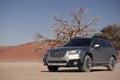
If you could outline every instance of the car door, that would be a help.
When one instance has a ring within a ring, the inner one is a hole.
[[[93,48],[91,52],[91,53],[93,56],[93,62],[96,63],[104,63],[105,61],[106,55],[105,57],[106,50],[105,50],[103,41],[100,39],[95,39],[93,42],[92,46]],[[95,48],[95,46],[96,44],[100,46],[98,47]]]
[[[113,47],[109,41],[108,40],[104,40],[106,45],[105,48],[106,49],[105,52],[106,50],[105,57],[106,57],[105,60],[108,64],[109,62],[109,61],[112,55],[114,55],[115,51]]]

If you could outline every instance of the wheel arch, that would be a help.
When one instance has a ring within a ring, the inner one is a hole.
[[[91,53],[86,53],[86,55],[90,56],[93,61],[93,57]]]
[[[110,56],[114,58],[116,63],[117,63],[117,57],[114,55]]]
[[[86,55],[90,56],[93,62],[93,57],[91,53],[88,51],[86,51],[80,55],[80,59],[83,64],[83,60],[84,61]]]
[[[88,52],[88,53],[85,54],[89,56],[90,56],[90,57],[92,60],[92,67],[93,65],[93,55],[92,54]]]

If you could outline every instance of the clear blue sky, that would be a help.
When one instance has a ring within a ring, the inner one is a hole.
[[[24,43],[33,41],[33,33],[35,32],[39,32],[42,34],[43,34],[49,38],[53,38],[52,28],[51,30],[51,28],[54,23],[53,18],[53,16],[58,15],[62,17],[62,18],[67,17],[67,16],[71,11],[75,11],[76,10],[80,7],[86,8],[88,9],[88,13],[87,16],[91,18],[97,16],[101,17],[100,18],[97,22],[97,25],[99,26],[94,26],[98,31],[102,29],[104,27],[111,24],[120,24],[120,0],[0,0],[0,46],[7,45],[18,45]]]

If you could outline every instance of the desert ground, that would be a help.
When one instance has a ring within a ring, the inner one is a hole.
[[[43,66],[44,65],[40,62],[0,62],[0,80],[120,80],[120,63],[118,64],[117,65],[114,71],[106,71],[108,70],[104,67],[97,67],[93,68],[91,72],[80,72],[76,69],[78,68],[60,68],[58,72],[49,72],[47,69],[47,67]]]

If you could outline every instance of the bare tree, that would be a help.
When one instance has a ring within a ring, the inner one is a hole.
[[[63,19],[57,16],[54,17],[55,25],[54,23],[53,31],[55,35],[54,43],[53,41],[51,44],[51,40],[47,38],[46,39],[43,35],[39,34],[38,35],[40,36],[35,36],[39,39],[45,39],[50,41],[48,45],[50,45],[50,47],[56,47],[61,45],[66,41],[70,39],[75,37],[79,37],[83,38],[84,37],[88,37],[90,32],[95,32],[95,28],[94,30],[91,26],[94,24],[96,24],[96,22],[98,19],[99,18],[95,17],[90,20],[85,19],[86,13],[87,11],[85,10],[87,9],[81,8],[75,12],[71,12],[73,13],[69,14],[69,18],[71,19],[67,20]]]

